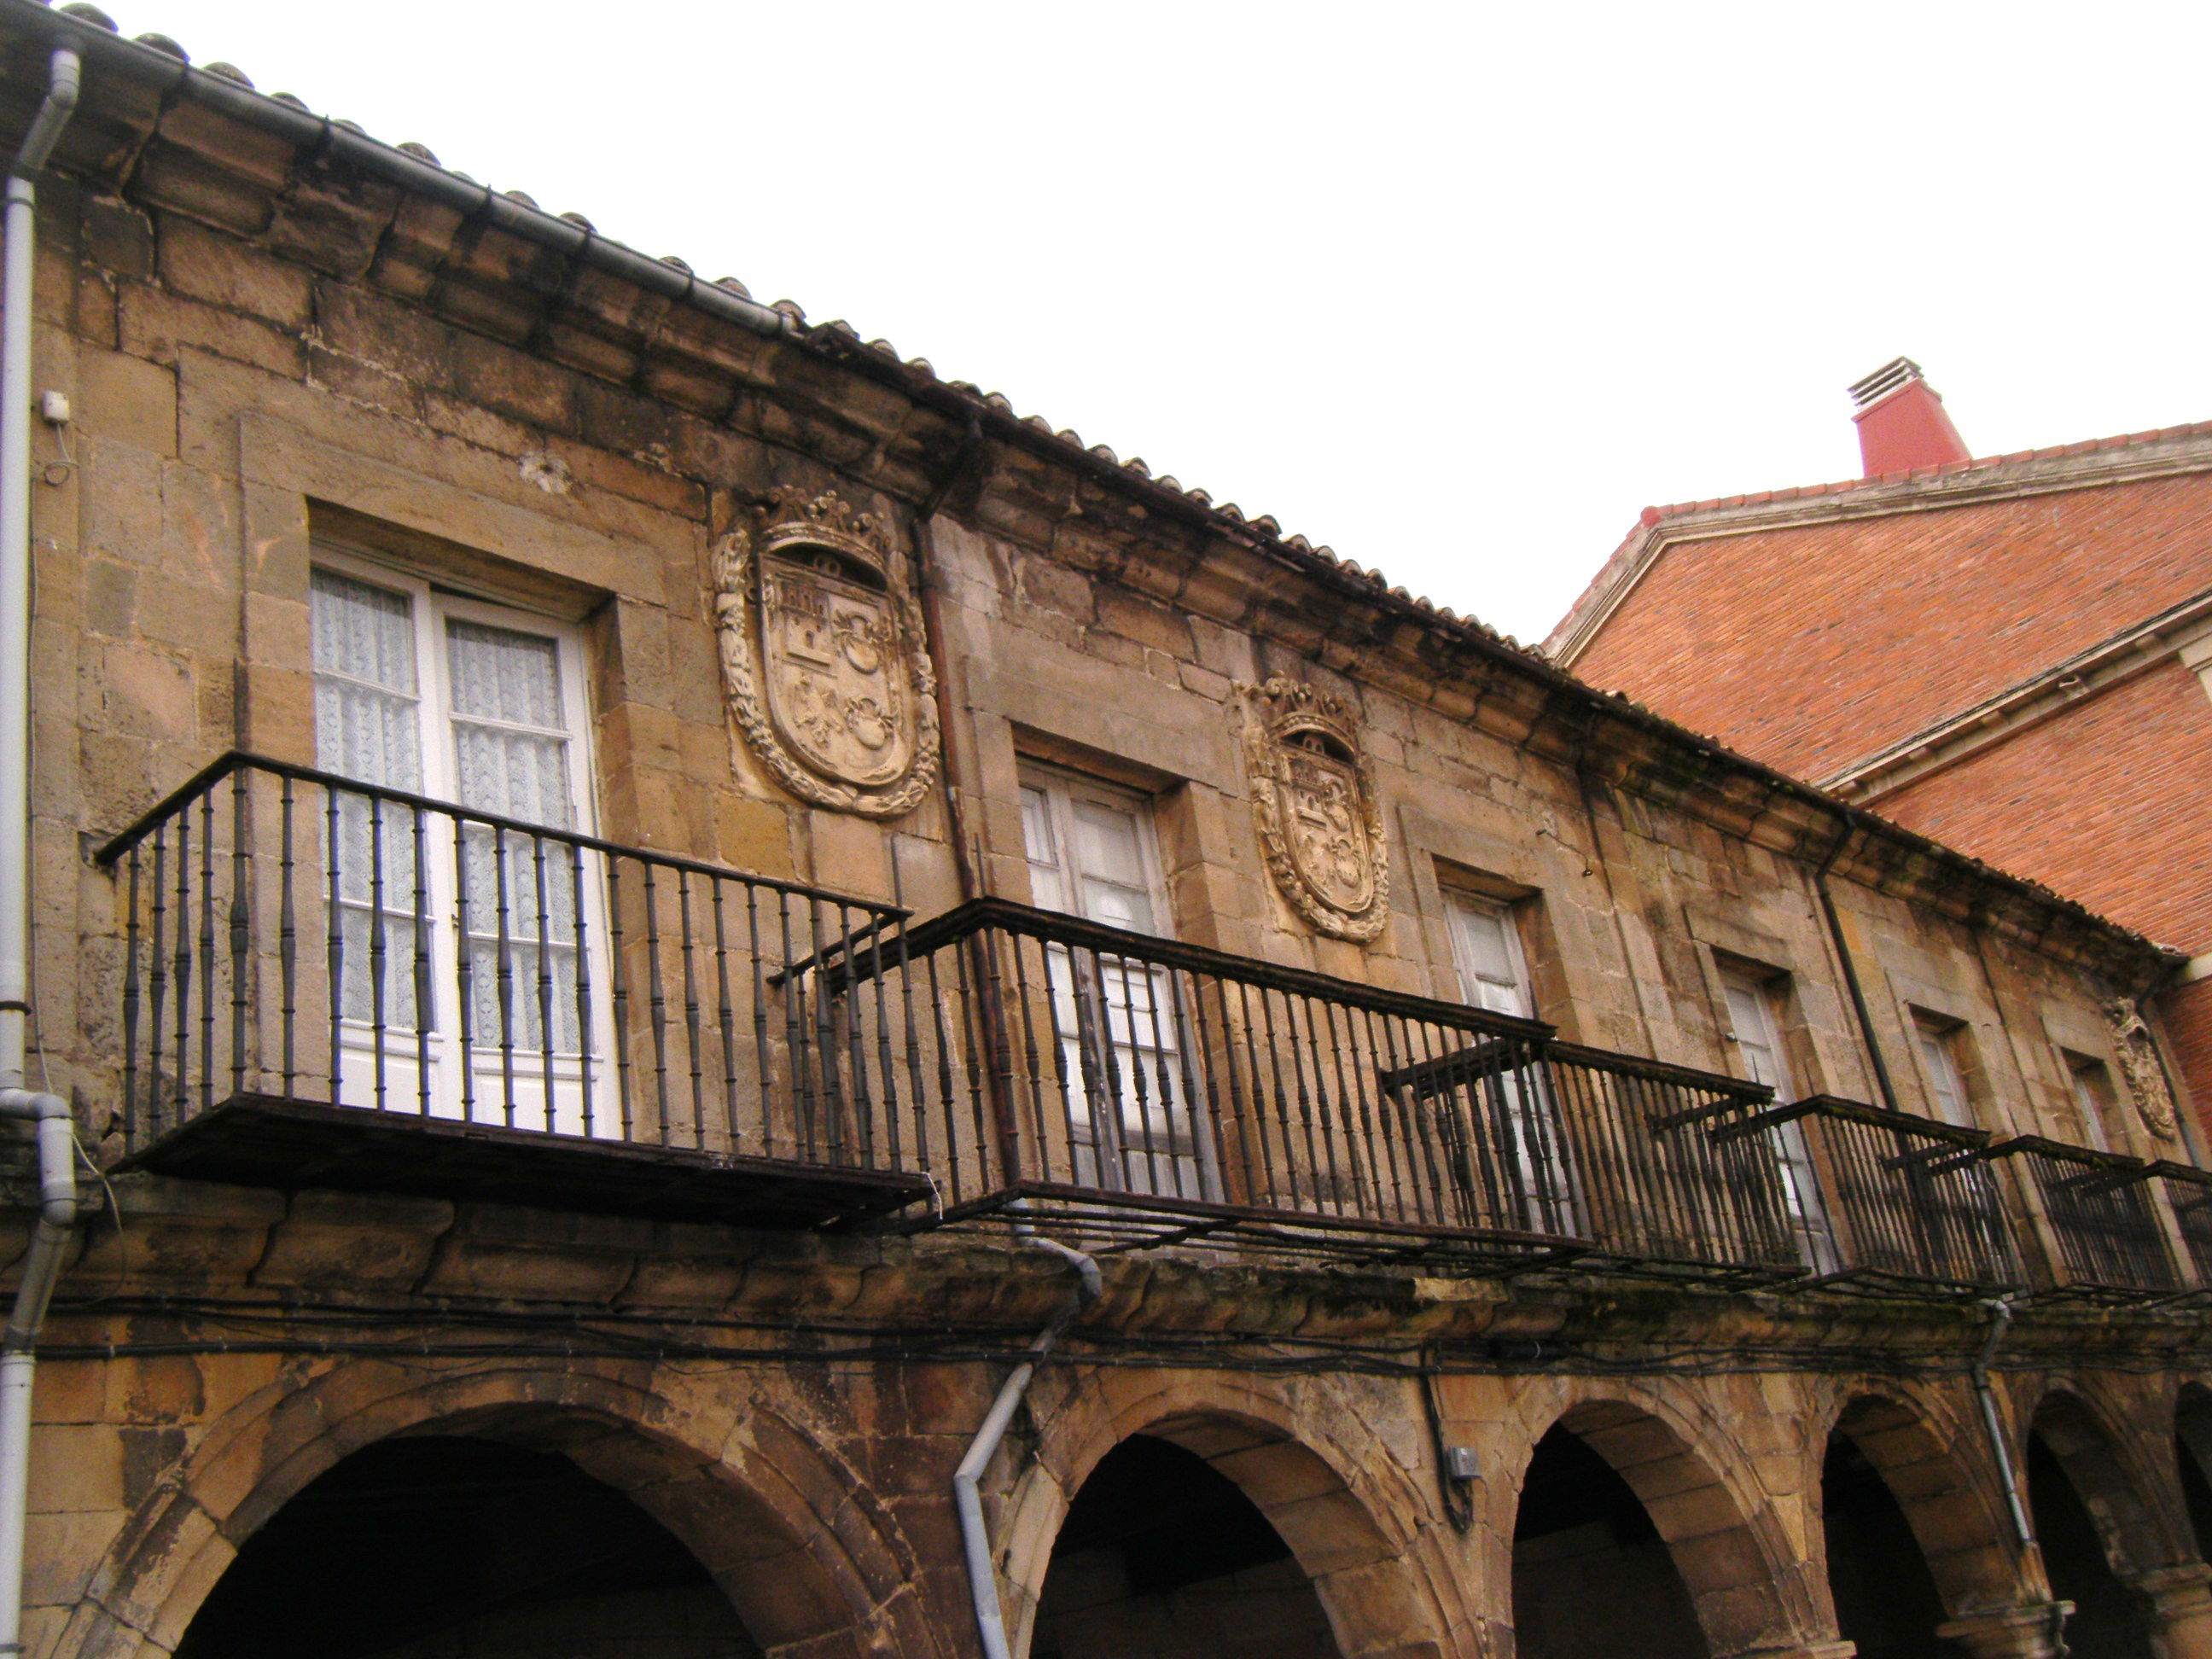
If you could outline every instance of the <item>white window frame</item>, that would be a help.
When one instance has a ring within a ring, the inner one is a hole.
[[[1498,922],[1514,980],[1512,988],[1519,1005],[1514,1008],[1489,1010],[1523,1018],[1536,1018],[1536,1003],[1514,904],[1453,886],[1442,890],[1448,913],[1448,931],[1455,969],[1460,981],[1461,1000],[1472,1007],[1488,1008],[1477,987],[1498,983],[1484,978],[1476,970],[1473,949],[1465,932],[1466,919],[1479,915]]]
[[[1146,794],[1066,768],[1024,758],[1018,769],[1018,783],[1023,791],[1035,790],[1043,796],[1055,855],[1054,868],[1067,899],[1061,912],[1104,925],[1111,925],[1084,910],[1081,872],[1074,864],[1076,842],[1073,804],[1080,799],[1128,814],[1135,820],[1145,891],[1153,925],[1139,931],[1170,939],[1175,936],[1154,818],[1154,799]],[[1024,860],[1033,872],[1037,866],[1024,838]],[[1036,896],[1033,884],[1031,901],[1048,909]]]
[[[585,661],[580,635],[576,625],[515,606],[468,596],[441,587],[399,566],[367,557],[343,544],[316,538],[311,544],[310,568],[321,568],[408,598],[415,641],[418,736],[424,776],[416,792],[441,801],[457,801],[457,769],[452,726],[451,669],[443,623],[450,618],[545,637],[555,644],[564,719],[571,744],[570,789],[573,819],[568,832],[595,836],[598,820],[590,714],[584,681]]]
[[[1739,1054],[1738,1070],[1749,1079],[1771,1085],[1777,1104],[1789,1103],[1801,1097],[1777,1009],[1790,984],[1788,974],[1719,963],[1724,1033]],[[1775,1141],[1788,1213],[1807,1262],[1817,1274],[1838,1271],[1841,1262],[1809,1142],[1802,1118],[1781,1125]],[[1737,994],[1749,1003],[1758,1028],[1746,1034],[1738,1016]],[[1766,1055],[1771,1077],[1762,1077],[1750,1056],[1754,1046]]]
[[[1046,945],[1047,978],[1061,1035],[1060,1066],[1068,1086],[1071,1171],[1078,1183],[1110,1190],[1215,1200],[1222,1194],[1221,1177],[1209,1122],[1198,1101],[1155,1098],[1163,1074],[1179,1097],[1182,1086],[1179,1044],[1189,1026],[1173,975],[1156,969],[1150,976],[1144,1020],[1135,1018],[1133,988],[1124,983],[1122,1019],[1131,1041],[1112,1042],[1114,1064],[1125,1091],[1117,1110],[1099,1113],[1083,1095],[1081,1046],[1085,1030],[1112,1030],[1116,1014],[1096,1011],[1097,986],[1102,983],[1109,1006],[1115,995],[1112,978],[1092,970],[1098,953]],[[1049,865],[1035,859],[1024,826],[1025,860],[1032,874],[1032,898],[1047,909],[1033,884],[1039,868],[1053,869],[1063,890],[1060,912],[1103,926],[1117,926],[1084,909],[1083,873],[1076,862],[1075,805],[1085,800],[1130,816],[1136,828],[1138,860],[1152,926],[1130,930],[1164,939],[1174,937],[1151,797],[1082,774],[1024,758],[1017,772],[1019,788],[1042,796],[1053,844]],[[1146,1115],[1139,1113],[1135,1066],[1146,1067]]]
[[[1978,1127],[1974,1100],[1954,1048],[1966,1028],[1964,1023],[1909,1004],[1906,1008],[1913,1034],[1915,1054],[1928,1099],[1939,1120],[1957,1127]]]
[[[2125,1153],[2128,1147],[2112,1144],[2118,1098],[2112,1079],[2112,1068],[2103,1058],[2061,1047],[2058,1054],[2068,1079],[2069,1088],[2088,1145],[2096,1150]],[[2097,1083],[2101,1083],[2103,1091],[2099,1093]]]
[[[413,635],[420,778],[410,793],[459,806],[447,623],[460,621],[544,638],[554,646],[568,751],[570,824],[545,827],[569,836],[592,836],[597,833],[596,776],[581,637],[574,623],[441,587],[412,571],[319,537],[311,539],[309,566],[405,598]],[[370,1075],[380,1073],[387,1081],[380,1103],[387,1109],[416,1112],[422,1097],[417,1061],[426,1050],[430,1057],[432,1115],[460,1118],[465,1097],[473,1099],[472,1121],[507,1124],[506,1078],[490,1059],[498,1050],[478,1038],[471,1042],[471,1073],[465,1095],[457,1064],[460,1029],[459,920],[451,820],[434,814],[426,825],[433,1028],[419,1043],[416,1031],[385,1029],[380,1068],[374,1024],[349,1018],[342,1020],[340,1100],[347,1104],[380,1104]],[[516,1061],[515,1127],[581,1133],[586,1123],[601,1138],[622,1133],[611,1001],[604,992],[588,1000],[586,1041],[592,1055],[592,1110],[582,1110],[580,1058],[556,1053],[553,1063],[556,1098],[545,1101],[542,1054],[535,1048]],[[592,984],[612,988],[604,870],[587,865],[582,919]],[[319,697],[320,672],[311,665],[311,696]],[[560,1087],[564,1083],[580,1085],[573,1100]]]
[[[1532,1231],[1574,1235],[1583,1230],[1583,1204],[1558,1103],[1540,1070],[1500,1075],[1484,1086],[1496,1091],[1495,1101],[1514,1139],[1514,1168],[1522,1185],[1522,1223]],[[1462,1002],[1469,1007],[1511,1018],[1538,1018],[1535,994],[1520,926],[1518,903],[1440,882],[1439,890],[1446,909],[1446,925]],[[1480,989],[1501,984],[1480,974],[1468,927],[1475,916],[1493,921],[1502,939],[1515,1006],[1493,1007]]]

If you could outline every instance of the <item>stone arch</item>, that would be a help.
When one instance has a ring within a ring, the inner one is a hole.
[[[1676,1406],[1644,1390],[1616,1389],[1573,1401],[1549,1415],[1534,1419],[1509,1491],[1501,1491],[1503,1534],[1510,1538],[1520,1496],[1541,1436],[1555,1426],[1574,1435],[1618,1473],[1642,1504],[1683,1582],[1705,1639],[1715,1658],[1802,1647],[1818,1625],[1815,1598],[1801,1553],[1783,1532],[1757,1480],[1733,1456],[1716,1463],[1701,1447],[1736,1448],[1719,1423],[1690,1421]]]
[[[265,1387],[232,1408],[140,1504],[100,1565],[55,1650],[56,1659],[172,1650],[242,1543],[311,1482],[354,1451],[396,1435],[466,1435],[559,1454],[638,1505],[692,1552],[764,1650],[828,1656],[935,1655],[939,1645],[912,1589],[918,1564],[896,1528],[854,1476],[770,1407],[735,1398],[688,1416],[667,1401],[647,1368],[562,1362],[559,1370],[522,1364],[434,1376],[379,1361],[343,1362],[301,1383]]]
[[[1053,1547],[1074,1496],[1108,1452],[1135,1434],[1165,1439],[1200,1457],[1237,1487],[1275,1529],[1314,1588],[1344,1659],[1428,1659],[1456,1650],[1452,1632],[1467,1623],[1467,1611],[1442,1599],[1456,1579],[1449,1565],[1433,1559],[1428,1504],[1391,1450],[1364,1429],[1364,1413],[1298,1411],[1280,1383],[1264,1390],[1231,1376],[1131,1381],[1125,1373],[1064,1384],[1054,1406],[1032,1398],[1040,1431],[1036,1456],[1006,1496],[994,1534],[1000,1540],[1001,1594],[1018,1655],[1027,1651]],[[1419,1421],[1419,1402],[1408,1399],[1401,1406]]]
[[[2168,1506],[2156,1501],[2166,1488],[2142,1461],[2136,1441],[2093,1405],[2085,1395],[2057,1386],[2043,1393],[2027,1423],[2026,1436],[2039,1437],[2051,1451],[2094,1524],[2109,1565],[2124,1578],[2193,1559],[2194,1553],[2179,1535]]]
[[[2000,1483],[1986,1461],[1962,1456],[1957,1448],[1977,1443],[1978,1425],[1929,1402],[1917,1401],[1899,1391],[1861,1391],[1844,1398],[1830,1425],[1809,1449],[1817,1463],[1834,1434],[1847,1435],[1877,1471],[1903,1512],[1950,1616],[1955,1618],[2041,1597],[2041,1584],[2023,1585],[2023,1576],[2031,1571],[2018,1547]]]

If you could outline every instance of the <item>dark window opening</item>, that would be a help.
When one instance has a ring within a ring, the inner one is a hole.
[[[2185,1437],[2177,1433],[2174,1444],[2181,1485],[2200,1557],[2212,1562],[2212,1485]]]

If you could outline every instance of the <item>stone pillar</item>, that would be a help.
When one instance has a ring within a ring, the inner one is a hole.
[[[2057,1659],[2062,1620],[2075,1610],[2070,1601],[2053,1601],[1979,1613],[1948,1621],[1936,1627],[1936,1637],[1954,1642],[1977,1659]]]
[[[2212,1659],[2212,1565],[2199,1562],[2160,1568],[2131,1576],[2126,1581],[2150,1603],[2146,1622],[2151,1648],[2157,1659]]]

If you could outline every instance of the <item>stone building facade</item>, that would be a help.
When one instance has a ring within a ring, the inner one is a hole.
[[[1923,833],[2052,886],[2191,954],[2193,964],[2162,999],[2176,1061],[2200,1103],[2212,1087],[2212,839],[2196,806],[2212,776],[2212,428],[2201,424],[1973,460],[1943,421],[1948,443],[1916,423],[1880,449],[1868,441],[1868,477],[1840,484],[1650,509],[1547,642],[1561,665]],[[1861,416],[1862,425],[1940,405],[1911,364]]]
[[[1664,722],[1337,557],[892,353],[477,185],[73,9],[0,0],[0,128],[22,130],[56,43],[82,54],[85,94],[40,188],[35,380],[73,411],[37,435],[33,752],[35,1060],[100,1172],[39,1352],[25,1635],[33,1659],[134,1653],[973,1655],[984,1601],[1021,1653],[1539,1656],[2058,1653],[2212,1655],[2212,1374],[2196,1308],[2212,1280],[2205,1191],[2140,1012],[2179,963],[2135,933]],[[1934,1019],[1956,1069],[1915,1085],[1917,1023]],[[2083,1150],[2082,1066],[2112,1147]]]

